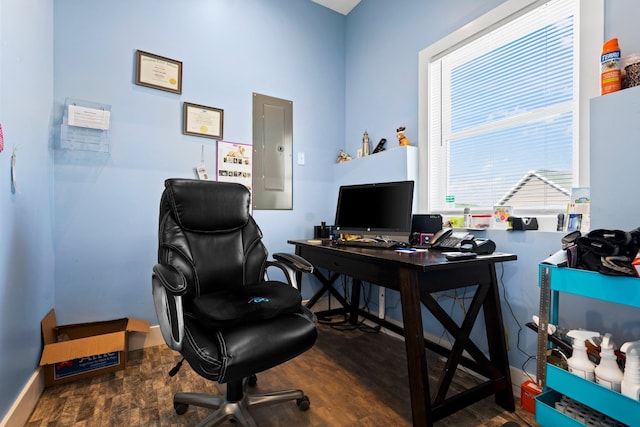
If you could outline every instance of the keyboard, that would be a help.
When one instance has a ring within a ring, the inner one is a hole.
[[[393,249],[397,247],[401,246],[401,243],[395,241],[389,240],[365,239],[348,240],[344,239],[339,239],[334,242],[338,246],[363,247],[367,248],[389,249]]]

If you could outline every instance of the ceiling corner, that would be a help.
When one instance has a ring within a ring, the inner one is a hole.
[[[328,8],[340,13],[344,15],[348,15],[354,7],[358,5],[361,0],[311,0],[314,2]]]

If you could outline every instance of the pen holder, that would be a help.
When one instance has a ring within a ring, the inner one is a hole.
[[[333,227],[332,226],[322,225],[316,225],[318,226],[314,226],[314,239],[329,239],[331,236],[331,231]]]

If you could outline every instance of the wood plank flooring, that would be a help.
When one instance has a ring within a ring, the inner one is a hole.
[[[318,341],[312,349],[293,360],[258,375],[257,391],[302,388],[311,400],[311,409],[302,413],[293,402],[251,409],[253,415],[260,427],[325,426],[329,427],[356,426],[370,427],[411,426],[411,415],[404,345],[399,339],[380,333],[372,333],[357,329],[340,329],[320,324]],[[224,393],[224,386],[202,379],[185,362],[177,376],[169,377],[167,373],[181,357],[165,346],[130,352],[128,367],[122,371],[45,389],[26,427],[175,426],[193,426],[209,413],[205,409],[190,407],[185,415],[176,415],[172,403],[173,393],[180,391],[194,391],[210,393]],[[522,409],[516,400],[516,413],[504,411],[494,403],[493,398],[487,398],[436,423],[437,427],[450,426],[476,426],[497,427],[511,421],[523,426],[537,426],[532,414]],[[463,372],[456,374],[455,386],[460,387],[477,382],[475,378]],[[428,351],[430,376],[442,368],[443,363]]]

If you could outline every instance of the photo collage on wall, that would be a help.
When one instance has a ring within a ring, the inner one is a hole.
[[[252,189],[252,146],[248,144],[235,143],[223,141],[218,141],[217,158],[217,180],[224,182],[237,182],[243,184],[251,191]]]

